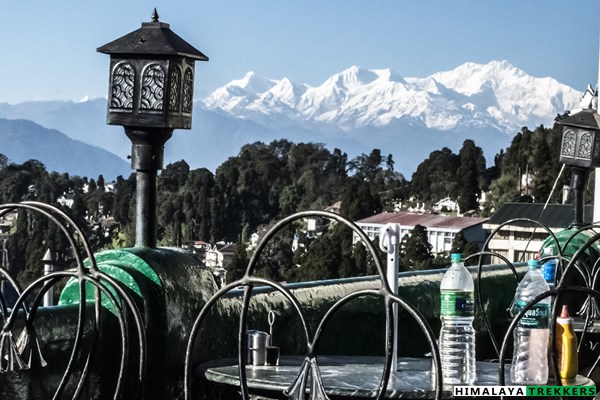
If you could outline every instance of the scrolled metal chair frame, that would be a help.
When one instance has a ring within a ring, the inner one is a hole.
[[[559,260],[557,273],[560,277],[555,288],[540,294],[527,303],[512,320],[504,336],[499,356],[499,385],[505,385],[505,367],[507,350],[512,339],[519,322],[531,308],[541,301],[548,298],[555,298],[551,313],[553,322],[557,312],[557,306],[561,297],[565,293],[580,293],[587,294],[588,299],[600,300],[600,291],[595,289],[596,282],[600,260],[595,261],[591,272],[588,266],[581,266],[581,259],[592,245],[600,240],[600,233],[596,233],[591,237],[570,257],[565,256],[564,252],[572,239],[582,231],[593,229],[595,226],[586,226],[573,233],[561,248],[555,235],[550,232],[557,246]],[[569,274],[577,272],[584,280],[587,286],[567,286],[565,281]],[[552,371],[555,378],[559,377],[558,356],[555,346],[551,345],[550,352]],[[553,344],[556,339],[556,330],[555,323],[550,323],[550,340]],[[590,315],[586,313],[586,319],[582,333],[581,345],[589,323]],[[587,374],[588,378],[600,364],[600,356],[594,363]],[[565,268],[561,268],[565,260],[569,260]],[[556,379],[556,385],[561,385],[560,379]]]
[[[505,257],[489,250],[489,246],[490,242],[499,231],[506,226],[514,225],[516,223],[524,223],[539,227],[545,230],[553,240],[559,252],[558,256],[559,262],[558,267],[560,272],[564,257],[557,238],[548,226],[536,220],[525,218],[515,218],[504,222],[491,232],[482,247],[482,251],[468,256],[464,261],[474,258],[479,257],[477,266],[478,274],[478,280],[480,283],[483,269],[483,256],[492,256],[501,259],[510,269],[515,279],[515,283],[518,284],[519,280],[518,274],[513,264]],[[484,296],[481,290],[481,285],[477,286],[477,303],[482,313],[483,323],[488,333],[497,356],[500,357],[501,349],[491,327],[491,324],[485,310],[483,300]]]
[[[86,320],[86,287],[88,283],[94,287],[94,316],[92,320],[91,337],[84,363],[71,398],[74,400],[80,397],[89,377],[97,348],[102,309],[100,304],[101,296],[105,296],[117,317],[121,339],[119,369],[112,398],[116,400],[122,398],[127,376],[131,343],[129,336],[130,324],[129,319],[133,319],[137,340],[139,344],[138,373],[134,380],[137,389],[137,398],[143,398],[143,382],[146,372],[146,339],[141,313],[124,285],[99,269],[89,243],[81,228],[65,213],[59,209],[44,203],[28,201],[0,205],[0,217],[17,210],[22,210],[40,213],[59,227],[66,237],[72,249],[76,265],[74,270],[52,272],[37,279],[23,290],[7,270],[0,268],[0,273],[17,292],[18,297],[10,313],[3,297],[0,305],[5,321],[0,333],[0,372],[6,372],[10,370],[27,369],[32,367],[22,360],[12,336],[12,330],[19,317],[19,309],[23,311],[25,328],[28,336],[26,340],[34,341],[29,363],[37,356],[43,367],[45,361],[42,356],[34,325],[35,316],[44,295],[52,286],[62,279],[69,278],[79,281],[79,300],[76,333],[68,363],[52,399],[56,400],[62,397],[69,381],[73,376],[77,362],[80,358],[84,339],[84,324]],[[26,298],[41,286],[30,306]],[[85,267],[82,253],[87,256],[89,267]]]
[[[316,353],[320,337],[331,318],[341,307],[353,299],[365,296],[378,296],[383,297],[386,313],[386,329],[385,360],[382,374],[376,397],[381,400],[385,395],[390,376],[393,353],[393,305],[397,304],[415,319],[425,335],[431,350],[434,371],[435,399],[442,399],[442,373],[439,353],[434,334],[424,318],[418,311],[392,292],[386,279],[384,270],[376,248],[368,237],[356,224],[337,214],[323,211],[303,211],[283,219],[267,232],[257,247],[242,278],[223,287],[204,305],[194,323],[189,336],[185,362],[184,392],[186,400],[192,399],[192,358],[201,324],[214,304],[227,293],[240,286],[244,287],[238,334],[238,368],[242,399],[249,399],[249,393],[245,366],[247,363],[247,327],[248,313],[253,287],[258,284],[269,286],[282,294],[293,306],[302,324],[307,350],[304,361],[295,380],[283,393],[291,399],[303,399],[308,385],[308,377],[312,372],[312,383],[310,395],[313,400],[322,400],[328,398],[322,383]],[[313,336],[300,303],[286,287],[267,279],[253,277],[258,260],[270,239],[288,224],[309,217],[323,217],[343,224],[357,234],[372,256],[381,282],[380,288],[371,290],[366,289],[351,293],[337,300],[326,312],[320,321]]]
[[[505,358],[509,344],[513,337],[514,331],[517,327],[519,322],[531,308],[541,301],[554,296],[558,299],[563,293],[567,292],[584,293],[597,299],[600,299],[600,291],[586,287],[576,286],[563,287],[559,285],[553,289],[540,294],[527,303],[513,319],[505,335],[500,352],[499,371],[499,385],[505,385]],[[550,324],[550,354],[552,361],[553,371],[554,377],[559,377],[558,361],[558,356],[554,345],[556,338],[556,329],[554,324]],[[599,364],[600,359],[599,357],[588,372],[587,376],[589,377]],[[561,386],[562,384],[560,379],[556,379],[555,385]],[[555,316],[556,301],[552,311]]]

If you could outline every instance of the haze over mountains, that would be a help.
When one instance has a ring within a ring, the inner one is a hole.
[[[467,137],[483,148],[489,165],[499,150],[508,146],[513,136],[525,126],[532,129],[541,124],[551,125],[556,115],[578,107],[582,93],[551,78],[534,78],[505,61],[493,61],[485,65],[466,63],[451,71],[440,72],[424,78],[402,77],[390,69],[368,70],[353,66],[331,77],[318,86],[311,86],[284,78],[278,80],[258,77],[252,72],[221,87],[204,99],[195,101],[192,131],[177,130],[165,147],[165,162],[185,159],[192,168],[206,167],[213,171],[230,156],[236,155],[243,144],[285,138],[295,142],[322,142],[330,149],[337,147],[352,157],[379,147],[383,154],[393,154],[397,171],[410,175],[431,152],[447,145],[456,152]],[[0,104],[0,119],[27,119],[45,127],[59,130],[73,139],[110,151],[125,160],[130,151],[130,144],[121,127],[106,126],[106,99],[94,99],[80,102],[56,101],[27,102],[14,105]],[[107,177],[108,166],[94,161],[93,168]],[[65,162],[63,171],[74,173],[66,161],[71,155],[67,151],[61,156]],[[85,152],[96,153],[98,148],[88,148]],[[1,152],[13,159],[7,150]]]

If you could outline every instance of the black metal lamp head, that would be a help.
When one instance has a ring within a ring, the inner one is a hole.
[[[136,30],[98,48],[97,51],[111,56],[107,124],[129,127],[187,129],[191,129],[194,71],[195,60],[208,61],[208,57],[181,38],[171,30],[169,24],[158,21],[158,15],[155,8],[151,22],[143,23],[140,29]]]
[[[191,129],[194,74],[194,64],[196,60],[209,61],[207,57],[173,32],[168,24],[160,22],[155,8],[151,22],[143,23],[141,28],[98,48],[96,51],[110,55],[110,73],[107,124],[122,125],[132,143],[131,162],[132,168],[136,170],[136,247],[156,247],[157,239],[156,198],[156,172],[163,168],[164,146],[171,136],[174,129]]]
[[[584,190],[588,175],[591,168],[600,166],[600,116],[592,108],[586,108],[581,111],[558,122],[563,126],[563,131],[560,158],[560,162],[569,166],[572,174],[571,179],[571,188],[573,196],[574,224],[582,224],[584,220],[583,216],[584,194]]]
[[[560,162],[572,166],[576,166],[585,168],[600,167],[600,115],[593,110],[588,108],[581,111],[560,121],[559,124],[563,125],[563,131],[560,158]]]

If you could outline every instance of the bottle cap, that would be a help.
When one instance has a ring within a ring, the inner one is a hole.
[[[560,316],[557,317],[556,322],[558,324],[567,325],[572,325],[573,323],[573,318],[569,316],[567,305],[563,305]]]
[[[534,260],[528,260],[527,264],[529,268],[535,269],[539,269],[541,267],[540,265],[540,261],[538,260],[532,259]]]
[[[451,262],[454,263],[462,262],[463,260],[463,255],[460,253],[452,253],[450,259],[451,257]]]

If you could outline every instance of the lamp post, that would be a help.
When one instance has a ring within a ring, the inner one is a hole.
[[[573,193],[574,223],[579,224],[583,223],[584,186],[591,168],[600,166],[600,115],[590,108],[586,108],[581,111],[560,121],[559,124],[563,125],[563,131],[560,158],[560,162],[569,165],[572,173],[571,182],[571,189]]]
[[[159,21],[159,16],[154,8],[151,22],[143,23],[140,29],[136,30],[98,48],[96,51],[110,55],[110,67],[107,124],[123,126],[126,134],[132,143],[131,160],[132,169],[136,170],[136,247],[155,247],[157,242],[156,233],[156,181],[157,171],[163,168],[164,145],[172,135],[174,129],[190,129],[192,118],[194,71],[194,61],[209,61],[207,57],[172,31],[170,25]]]

